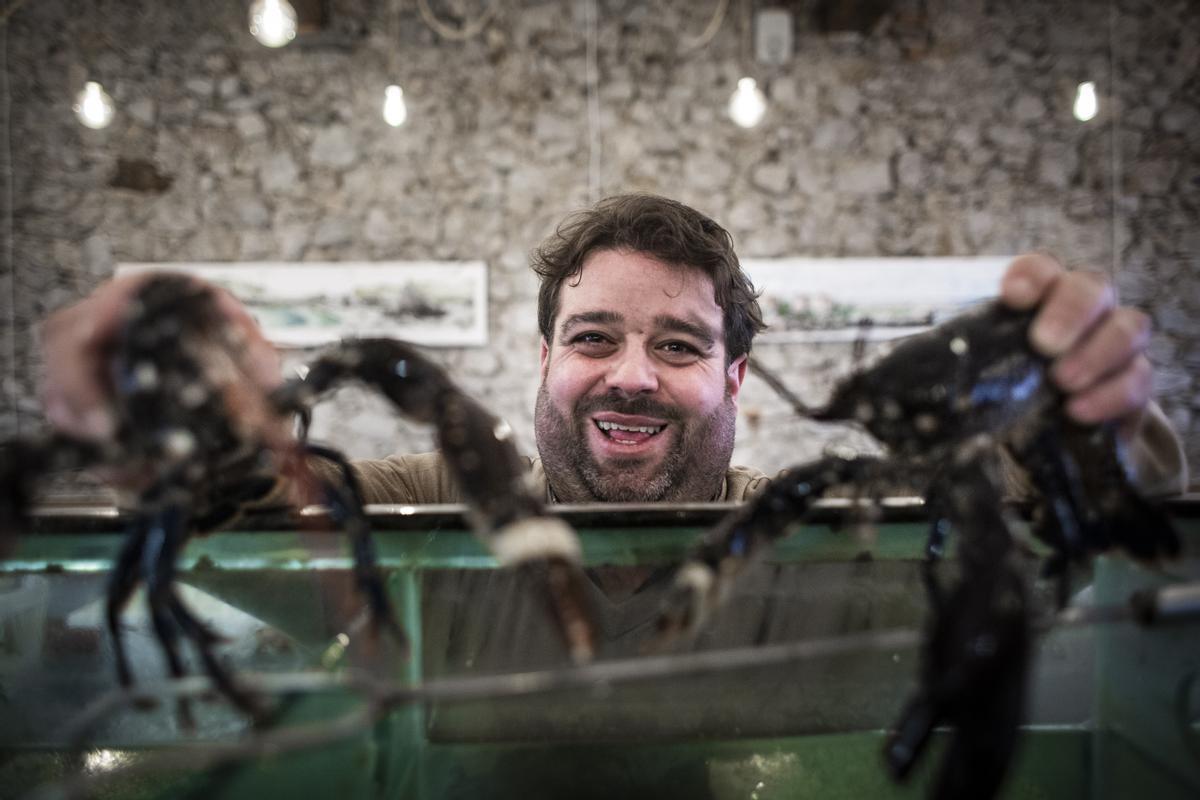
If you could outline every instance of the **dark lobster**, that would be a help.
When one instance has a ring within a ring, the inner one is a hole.
[[[236,367],[241,343],[219,312],[211,288],[184,276],[161,275],[148,278],[137,293],[112,353],[109,376],[118,427],[111,441],[99,444],[58,434],[0,442],[0,538],[24,527],[38,483],[49,473],[80,468],[116,466],[145,478],[125,541],[113,567],[107,597],[107,623],[115,645],[118,679],[127,687],[133,680],[120,629],[121,612],[136,588],[144,584],[153,627],[173,677],[185,674],[178,645],[180,634],[192,643],[215,686],[238,707],[257,717],[263,709],[259,700],[243,690],[212,649],[220,638],[185,607],[174,587],[176,561],[189,538],[228,523],[243,506],[269,493],[282,476],[328,508],[330,517],[345,530],[353,543],[356,583],[369,607],[374,628],[388,631],[404,648],[406,642],[376,569],[374,550],[355,472],[336,450],[293,437],[289,430],[293,413],[305,420],[320,395],[354,379],[386,395],[408,418],[435,426],[441,449],[468,502],[475,531],[504,565],[532,565],[544,584],[573,658],[584,661],[592,654],[593,643],[576,535],[563,521],[543,515],[541,502],[525,487],[523,469],[506,425],[457,388],[440,369],[407,344],[383,339],[347,341],[318,359],[301,379],[290,380],[268,396],[247,388]],[[190,724],[188,707],[180,703],[180,722]],[[256,407],[258,423],[247,422]]]
[[[1048,361],[1031,350],[1027,335],[1033,312],[1018,312],[995,302],[900,343],[876,364],[842,382],[826,407],[810,414],[817,420],[858,422],[887,447],[889,457],[828,457],[783,471],[764,492],[725,519],[701,540],[680,570],[660,622],[662,643],[696,630],[723,599],[737,574],[773,541],[796,530],[815,501],[837,486],[911,485],[925,496],[931,527],[923,570],[931,611],[923,641],[918,689],[905,707],[885,746],[885,761],[895,779],[906,778],[936,726],[947,725],[954,730],[931,793],[938,798],[989,798],[998,792],[1014,752],[1023,715],[1033,637],[1029,589],[1017,563],[1012,520],[1005,509],[1006,475],[1019,465],[1036,488],[1030,530],[1052,550],[1044,572],[1058,580],[1060,604],[1067,602],[1069,565],[1114,548],[1147,562],[1179,553],[1179,539],[1164,512],[1133,489],[1114,427],[1079,425],[1066,417],[1062,395],[1047,378]],[[938,565],[949,535],[956,535],[960,575],[950,587],[938,575]]]

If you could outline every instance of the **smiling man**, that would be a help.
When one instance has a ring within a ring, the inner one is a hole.
[[[751,339],[763,326],[752,286],[739,268],[729,235],[712,221],[684,205],[656,197],[635,195],[612,198],[568,222],[535,253],[534,268],[542,280],[539,304],[541,343],[541,380],[535,413],[536,439],[552,498],[565,502],[608,501],[700,501],[726,498],[730,480],[741,485],[751,476],[744,470],[727,475],[734,442],[737,405]]]
[[[564,501],[604,500],[645,501],[714,498],[733,449],[737,398],[746,367],[746,354],[729,359],[722,338],[721,314],[708,276],[671,266],[641,253],[604,250],[588,258],[576,282],[565,287],[561,297],[557,325],[541,345],[541,384],[534,418],[538,446],[554,495]]]

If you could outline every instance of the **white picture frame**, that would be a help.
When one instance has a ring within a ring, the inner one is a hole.
[[[759,301],[769,328],[758,338],[761,342],[842,342],[858,340],[879,341],[918,333],[997,295],[1001,278],[1014,256],[957,257],[805,258],[744,259],[741,264],[761,294]]]
[[[395,261],[387,262],[214,262],[122,263],[117,266],[117,274],[160,271],[192,274],[230,290],[249,309],[270,341],[283,348],[319,347],[352,337],[388,337],[432,347],[459,347],[482,346],[487,343],[487,265],[481,261]]]

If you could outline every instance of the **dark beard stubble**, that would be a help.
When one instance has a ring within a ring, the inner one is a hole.
[[[555,497],[561,502],[604,502],[706,501],[714,499],[719,491],[729,465],[735,438],[736,409],[727,386],[723,402],[706,417],[691,420],[685,427],[676,409],[645,398],[628,399],[614,395],[585,397],[576,404],[573,419],[568,419],[554,407],[543,384],[539,388],[535,412],[535,433],[540,456]],[[587,445],[587,427],[593,425],[592,416],[600,411],[664,418],[673,429],[674,441],[660,465],[647,477],[642,476],[643,459],[614,460],[603,466],[595,459]]]

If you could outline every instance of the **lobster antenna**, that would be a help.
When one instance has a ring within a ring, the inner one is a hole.
[[[781,378],[755,358],[751,357],[747,360],[750,371],[761,379],[782,399],[787,402],[800,417],[811,417],[814,413],[813,409],[805,403],[787,387]]]
[[[870,317],[861,317],[857,324],[858,333],[853,343],[852,354],[852,361],[854,370],[857,371],[861,369],[870,332],[874,325],[874,320]]]

